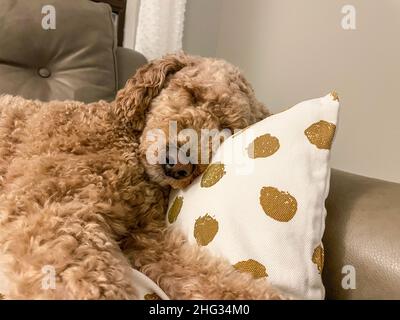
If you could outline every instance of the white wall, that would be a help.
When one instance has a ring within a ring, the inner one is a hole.
[[[189,0],[186,24],[184,49],[192,53],[222,57],[241,67],[248,78],[253,84],[259,99],[266,103],[274,113],[303,100],[323,95],[335,89],[339,92],[342,104],[339,129],[332,155],[332,166],[347,171],[393,181],[400,182],[400,39],[400,1],[394,0],[328,0],[218,0],[214,2],[212,13],[208,4],[203,6],[199,0]],[[344,4],[354,4],[357,14],[357,29],[344,31],[340,23],[343,16],[341,9]]]
[[[184,32],[183,43],[183,48],[195,54],[206,56],[216,56],[218,41],[218,32],[220,27],[221,13],[221,0],[187,0],[186,8]]]

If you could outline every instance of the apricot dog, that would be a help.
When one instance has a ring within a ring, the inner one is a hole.
[[[90,104],[68,101],[40,102],[7,95],[0,96],[0,269],[8,284],[8,292],[3,292],[8,299],[139,299],[131,278],[132,266],[142,272],[158,284],[171,299],[268,299],[281,297],[262,280],[253,280],[250,275],[234,270],[228,262],[209,255],[206,250],[188,244],[182,235],[166,227],[165,216],[170,188],[183,188],[205,169],[205,165],[174,165],[150,164],[145,156],[148,143],[144,134],[155,128],[167,131],[169,121],[176,121],[179,129],[189,128],[199,131],[203,128],[216,129],[241,129],[266,117],[269,113],[255,98],[252,88],[237,69],[224,61],[177,54],[154,61],[141,68],[126,84],[111,104],[103,101]],[[45,291],[42,286],[42,269],[47,266],[54,268],[56,277],[55,288]]]

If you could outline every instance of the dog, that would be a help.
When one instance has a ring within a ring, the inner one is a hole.
[[[0,268],[8,282],[8,292],[4,295],[9,299],[140,299],[131,278],[132,267],[142,272],[159,285],[171,299],[280,299],[281,295],[264,280],[255,280],[250,275],[237,271],[226,261],[212,256],[205,250],[189,244],[182,234],[167,227],[165,221],[170,188],[183,188],[206,169],[204,164],[156,164],[148,162],[146,154],[149,144],[146,134],[155,128],[168,134],[168,122],[175,121],[179,130],[189,128],[198,132],[202,129],[242,129],[268,116],[268,110],[256,99],[252,88],[237,68],[222,60],[191,56],[180,53],[155,60],[139,69],[111,103],[103,101],[87,104],[71,101],[39,102],[8,95],[0,96]],[[43,290],[43,279],[46,268],[54,271],[55,285],[49,290]]]

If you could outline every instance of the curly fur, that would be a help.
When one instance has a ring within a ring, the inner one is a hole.
[[[0,266],[11,285],[7,297],[13,299],[137,299],[136,290],[130,279],[132,266],[149,276],[173,299],[265,299],[282,297],[266,285],[265,280],[254,280],[248,275],[234,270],[227,261],[210,256],[206,250],[189,244],[176,230],[166,228],[164,220],[170,187],[178,189],[187,185],[205,168],[198,165],[193,174],[185,179],[178,180],[165,176],[161,166],[147,163],[145,153],[148,143],[144,137],[147,131],[157,127],[167,132],[168,121],[176,120],[179,128],[241,129],[267,116],[268,112],[255,98],[251,87],[236,68],[223,61],[177,54],[154,61],[141,68],[118,94],[116,100],[110,104],[103,101],[86,105],[82,103],[69,101],[40,102],[7,95],[0,97]],[[42,267],[52,265],[56,272],[56,290],[42,290]]]

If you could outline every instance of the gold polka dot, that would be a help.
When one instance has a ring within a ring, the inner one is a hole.
[[[252,274],[255,279],[266,277],[268,276],[265,266],[255,260],[251,259],[248,260],[239,262],[234,265],[234,268],[242,272],[247,272]]]
[[[314,249],[314,251],[312,257],[312,262],[317,265],[317,266],[319,273],[322,273],[323,268],[324,264],[324,250],[322,246],[320,245]]]
[[[305,130],[305,134],[309,141],[319,149],[330,149],[332,144],[336,129],[336,126],[333,124],[323,120],[313,124]]]
[[[258,137],[249,145],[248,150],[248,154],[250,158],[254,159],[259,158],[263,158],[268,157],[274,154],[280,147],[279,139],[269,134],[265,134],[263,135]]]
[[[333,91],[330,93],[333,98],[334,101],[339,101],[339,96],[337,92],[335,91]]]
[[[201,187],[206,188],[208,188],[214,185],[223,177],[226,172],[225,171],[225,165],[221,163],[217,163],[213,164],[210,164],[205,171],[202,177],[201,182]]]
[[[176,197],[173,203],[168,212],[168,219],[169,223],[174,223],[176,220],[181,210],[183,203],[183,197],[177,196],[179,197]]]
[[[218,221],[213,218],[208,214],[204,215],[206,216],[200,217],[198,218],[195,223],[194,232],[194,236],[197,242],[200,246],[205,246],[209,244],[214,238],[218,231],[219,226],[218,225]]]
[[[287,222],[291,220],[294,216],[297,210],[297,202],[295,198],[287,192],[282,192],[277,189],[273,187],[263,187],[260,192],[260,203],[265,213],[272,218],[281,222]]]
[[[152,293],[150,294],[146,294],[144,297],[145,300],[162,300],[156,293]]]

